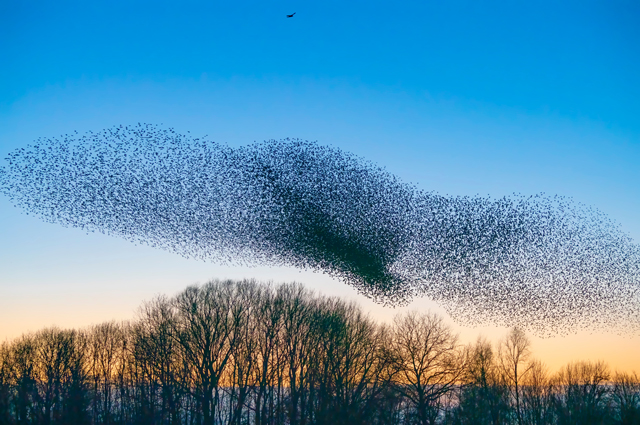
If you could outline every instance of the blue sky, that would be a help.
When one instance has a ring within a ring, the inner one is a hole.
[[[127,78],[160,81],[173,78],[198,79],[204,73],[216,78],[276,78],[287,81],[303,78],[318,80],[343,80],[348,84],[360,84],[373,89],[396,89],[418,97],[426,96],[514,108],[526,114],[549,114],[574,119],[596,120],[617,129],[637,131],[638,98],[640,93],[637,80],[640,6],[635,2],[405,2],[401,4],[371,1],[335,2],[280,1],[268,2],[3,2],[1,33],[3,59],[0,97],[4,108],[36,88],[83,79]],[[294,19],[284,19],[285,12],[297,11]]]
[[[140,122],[160,123],[235,146],[271,138],[298,137],[332,145],[365,157],[424,189],[454,195],[561,194],[604,211],[640,242],[640,26],[640,3],[629,1],[449,2],[303,1],[172,2],[100,1],[82,2],[0,2],[0,156],[37,138]],[[105,237],[57,227],[20,214],[5,198],[0,198],[0,293],[6,294],[0,301],[0,337],[47,323],[84,324],[78,306],[86,304],[85,317],[101,320],[97,312],[127,317],[140,301],[158,292],[172,292],[219,274],[289,279],[295,271],[215,268]],[[48,315],[34,322],[20,316],[34,291],[42,295],[39,308]],[[309,277],[320,291],[328,285],[339,293],[339,284]]]

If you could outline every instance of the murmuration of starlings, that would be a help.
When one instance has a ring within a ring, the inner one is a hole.
[[[455,320],[468,326],[484,325],[519,326],[543,337],[586,329],[604,328],[640,334],[640,247],[603,213],[560,196],[524,196],[515,194],[501,198],[439,195],[406,183],[380,167],[340,149],[298,139],[270,140],[236,148],[180,133],[171,128],[147,124],[111,128],[82,135],[75,132],[56,138],[44,138],[10,153],[0,171],[0,190],[14,205],[44,221],[109,234],[185,256],[223,264],[289,266],[325,273],[346,283],[374,301],[394,306],[403,305],[421,295],[440,303]]]

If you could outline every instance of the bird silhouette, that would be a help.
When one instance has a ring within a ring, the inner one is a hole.
[[[296,13],[295,11],[293,14],[287,15],[285,16],[288,18],[292,18]]]

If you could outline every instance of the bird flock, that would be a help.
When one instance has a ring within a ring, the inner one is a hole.
[[[339,149],[297,139],[271,140],[236,148],[179,133],[172,129],[145,123],[93,132],[42,139],[10,153],[0,171],[0,190],[14,205],[49,222],[104,233],[170,251],[186,257],[226,264],[289,266],[323,272],[350,285],[377,302],[397,306],[423,295],[441,304],[456,321],[468,325],[519,326],[543,337],[584,329],[605,328],[638,334],[640,330],[640,247],[603,213],[559,196],[524,196],[516,194],[497,199],[479,196],[443,196],[403,182],[379,166]]]

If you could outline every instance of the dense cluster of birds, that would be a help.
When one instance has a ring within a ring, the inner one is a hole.
[[[518,325],[542,336],[605,325],[635,333],[640,330],[640,247],[611,220],[598,211],[557,196],[460,197],[442,196],[403,182],[380,167],[341,150],[298,139],[271,140],[237,148],[178,133],[173,129],[144,124],[40,140],[10,154],[0,173],[0,190],[17,206],[49,222],[101,232],[164,249],[189,257],[222,263],[284,265],[324,272],[349,284],[377,302],[401,306],[417,296],[426,296],[442,304],[456,320],[469,325],[485,324]]]

